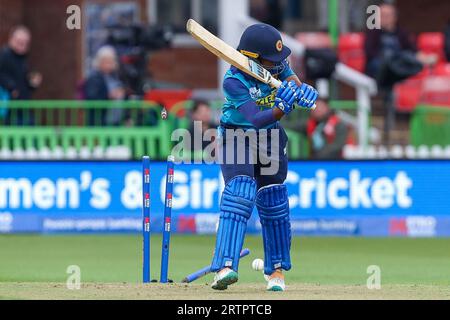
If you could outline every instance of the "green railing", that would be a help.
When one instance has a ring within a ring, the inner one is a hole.
[[[416,146],[421,145],[438,145],[445,146],[450,145],[450,107],[441,107],[421,105],[414,109],[410,122],[410,127],[411,143]]]
[[[58,128],[48,127],[0,127],[0,148],[13,151],[18,149],[25,150],[34,149],[38,151],[47,148],[53,151],[58,145],[66,153],[71,147],[78,152],[83,148],[94,155],[94,148],[99,147],[105,150],[109,147],[114,146],[126,146],[131,152],[132,158],[139,159],[142,155],[147,154],[153,159],[163,159],[171,152],[171,145],[166,138],[170,136],[169,126],[162,124],[161,126],[150,128],[134,128],[120,127],[116,128],[106,127],[102,128],[92,127],[79,128],[69,127],[62,127]],[[121,158],[119,154],[116,158]]]
[[[339,110],[357,110],[358,106],[356,101],[352,100],[331,100],[330,99],[329,104],[332,109]]]

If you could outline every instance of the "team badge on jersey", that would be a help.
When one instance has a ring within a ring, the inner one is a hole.
[[[255,100],[260,98],[262,94],[261,89],[255,87],[251,87],[250,89],[249,87],[249,93],[251,97],[251,98]]]

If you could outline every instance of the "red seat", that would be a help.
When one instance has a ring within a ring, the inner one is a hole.
[[[444,50],[444,34],[439,32],[427,32],[419,34],[417,41],[417,46],[419,51],[429,54],[433,53],[438,56],[438,62],[442,62],[446,61]]]
[[[416,107],[420,100],[422,87],[423,79],[408,79],[394,86],[394,104],[398,111],[406,112],[410,112]]]
[[[338,48],[338,54],[339,60],[343,63],[360,72],[364,72],[365,68],[366,60],[364,49],[365,35],[362,33],[348,33],[340,35],[339,39]]]
[[[192,95],[192,91],[185,89],[154,89],[146,92],[144,98],[145,101],[151,101],[163,105],[169,112],[175,104],[189,100]],[[184,116],[184,108],[179,109],[177,108],[176,116]]]
[[[398,111],[411,112],[418,104],[423,103],[442,106],[449,105],[450,107],[450,101],[449,97],[450,93],[450,64],[438,64],[435,69],[425,68],[414,76],[394,86],[394,102]]]
[[[450,63],[441,63],[437,65],[436,66],[433,71],[434,76],[435,75],[450,76]]]

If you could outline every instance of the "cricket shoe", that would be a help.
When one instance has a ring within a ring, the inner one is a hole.
[[[267,277],[265,275],[266,280],[268,281],[267,288],[268,291],[284,291],[285,289],[285,285],[284,276],[281,270],[276,270],[276,271],[271,274],[271,275]]]
[[[213,289],[218,290],[225,290],[229,287],[228,286],[238,281],[238,273],[235,271],[229,268],[225,268],[216,273],[214,280],[211,286]]]

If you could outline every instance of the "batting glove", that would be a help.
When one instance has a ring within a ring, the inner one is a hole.
[[[278,89],[275,99],[275,106],[281,110],[284,114],[288,114],[292,111],[294,107],[294,103],[295,103],[300,94],[300,89],[294,80],[288,81],[290,82],[284,81]]]
[[[300,87],[300,93],[296,101],[296,104],[301,107],[306,108],[313,108],[318,97],[318,91],[314,88],[306,83],[302,83]]]

